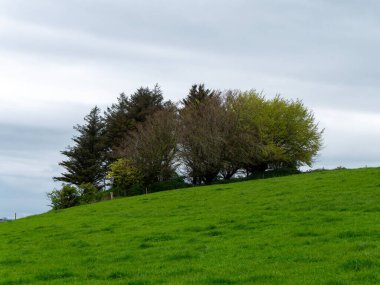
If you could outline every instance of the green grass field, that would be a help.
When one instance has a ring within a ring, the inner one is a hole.
[[[330,285],[351,284],[380,284],[380,168],[367,169],[326,171],[286,177],[168,191],[88,205],[26,218],[13,222],[0,224],[0,284],[132,284],[136,285],[149,284],[322,284]]]

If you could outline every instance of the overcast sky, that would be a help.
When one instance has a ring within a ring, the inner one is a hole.
[[[50,178],[62,172],[57,163],[62,160],[60,150],[65,149],[74,133],[72,126],[80,122],[94,104],[104,108],[114,102],[121,92],[131,93],[140,86],[151,86],[159,82],[166,99],[178,100],[184,97],[192,84],[203,82],[210,88],[258,89],[271,98],[278,93],[287,98],[300,98],[313,111],[321,128],[325,128],[324,147],[313,167],[318,168],[380,166],[380,93],[380,68],[378,62],[380,47],[380,1],[328,0],[305,1],[301,0],[212,0],[166,1],[88,0],[42,1],[0,0],[0,217],[11,217],[15,211],[20,217],[49,210],[46,194],[56,186]]]

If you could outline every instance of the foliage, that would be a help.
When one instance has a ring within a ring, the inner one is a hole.
[[[247,117],[250,118],[257,113],[257,109],[251,109],[247,113],[245,102],[241,101],[242,92],[238,90],[227,90],[223,95],[224,120],[222,122],[223,129],[221,134],[224,144],[223,150],[221,158],[222,162],[222,168],[220,173],[224,179],[229,179],[233,177],[237,171],[252,163],[256,163],[261,160],[262,142],[260,141],[260,137],[258,125],[246,123]],[[249,99],[261,102],[261,98],[254,91],[250,94]],[[257,107],[255,103],[253,106]]]
[[[211,98],[215,96],[219,96],[220,92],[216,90],[206,89],[204,84],[194,84],[189,91],[189,92],[186,98],[182,100],[182,104],[186,107],[192,106],[195,107],[201,104],[206,100]]]
[[[191,184],[189,184],[184,181],[184,177],[178,176],[176,177],[174,177],[169,180],[164,181],[160,182],[156,182],[151,185],[150,186],[150,191],[151,193],[163,191],[168,190],[179,189],[191,187]]]
[[[80,200],[81,204],[86,204],[98,201],[101,197],[101,191],[97,187],[90,183],[84,183],[79,186]]]
[[[304,165],[311,166],[313,161],[313,157],[317,154],[322,145],[321,138],[323,131],[319,131],[312,112],[308,110],[300,100],[286,100],[276,95],[274,99],[268,102],[268,114],[270,114],[270,124],[267,124],[266,135],[269,138],[272,149],[275,154],[273,157],[269,156],[269,163],[276,167],[290,167],[297,168]]]
[[[193,184],[210,183],[215,180],[222,167],[221,156],[224,147],[223,134],[223,123],[225,116],[220,96],[210,96],[195,104],[189,104],[180,110],[180,157],[188,172],[188,176],[192,178]]]
[[[261,93],[251,90],[243,92],[239,90],[227,90],[223,92],[206,88],[204,84],[195,84],[190,89],[186,98],[182,100],[179,108],[170,101],[164,101],[161,89],[157,84],[153,89],[141,87],[128,97],[122,92],[116,103],[111,105],[102,117],[99,110],[96,106],[85,119],[85,125],[74,127],[80,134],[73,138],[75,145],[62,152],[68,159],[60,163],[67,171],[54,179],[78,186],[89,183],[100,189],[107,185],[106,179],[112,179],[111,185],[116,195],[132,195],[139,192],[142,187],[146,192],[153,191],[152,185],[173,180],[180,174],[184,176],[194,184],[210,184],[223,179],[227,180],[233,178],[237,172],[245,171],[247,175],[260,176],[266,170],[291,169],[296,172],[301,166],[311,166],[315,157],[322,146],[322,134],[312,112],[306,108],[301,100],[287,100],[278,95],[272,99],[268,99]]]
[[[51,203],[51,206],[54,210],[67,208],[75,206],[82,204],[86,204],[98,201],[101,199],[101,191],[97,187],[90,183],[82,183],[79,187],[66,184],[63,184],[61,189],[57,190],[56,189],[49,193],[47,195]]]
[[[49,193],[47,195],[50,200],[52,209],[54,209],[54,210],[67,208],[79,205],[80,203],[80,194],[77,188],[76,187],[65,184],[64,184],[61,189],[57,190],[56,189]]]
[[[120,158],[114,162],[110,165],[110,169],[107,175],[107,179],[112,179],[112,186],[115,191],[117,195],[121,195],[126,196],[130,195],[132,193],[128,193],[128,188],[135,184],[137,184],[142,180],[142,175],[138,169],[136,168],[131,160]]]
[[[172,105],[168,105],[163,109],[151,115],[144,123],[137,126],[136,132],[132,133],[130,138],[125,141],[119,151],[119,155],[131,161],[141,175],[141,182],[146,187],[155,182],[159,182],[166,181],[172,178],[175,173],[175,162],[177,150],[177,119],[176,108]]]
[[[129,140],[133,132],[137,131],[138,124],[142,123],[156,112],[163,109],[168,102],[163,102],[162,92],[159,86],[156,84],[153,89],[141,87],[128,97],[124,93],[120,94],[116,104],[112,104],[111,107],[108,107],[105,113],[105,131],[108,150],[108,158],[111,163],[119,158],[118,153],[122,147],[122,144]]]
[[[380,203],[379,168],[327,171],[296,175],[286,177],[198,187],[163,192],[77,207],[61,211],[53,211],[7,223],[0,223],[0,284],[82,284],[86,285],[117,284],[245,284],[319,285],[324,284],[378,284],[380,273],[379,207]]]
[[[315,156],[322,146],[322,136],[323,130],[319,131],[312,112],[307,109],[300,100],[287,100],[277,96],[271,100],[267,100],[261,94],[251,89],[251,91],[242,93],[238,96],[237,100],[241,109],[241,122],[243,129],[247,130],[256,131],[252,139],[258,142],[257,147],[250,160],[244,167],[251,173],[258,171],[263,171],[269,168],[273,169],[280,168],[292,168],[296,169],[304,165],[311,165]]]
[[[99,188],[103,187],[106,171],[106,164],[107,160],[105,138],[105,126],[103,118],[100,115],[100,109],[95,106],[85,118],[85,124],[75,126],[74,129],[80,134],[73,138],[74,146],[67,147],[67,150],[60,152],[68,158],[60,163],[59,164],[67,171],[60,176],[54,178],[55,180],[79,186],[84,183],[90,183]]]
[[[123,92],[117,99],[117,103],[111,105],[111,107],[108,107],[105,113],[105,127],[106,141],[110,154],[110,159],[113,160],[116,158],[111,154],[120,144],[127,134],[133,129],[134,123],[130,117],[128,110],[129,103],[129,99]]]
[[[293,168],[288,168],[282,167],[284,168],[273,169],[265,171],[260,172],[258,171],[255,172],[250,174],[247,178],[248,180],[257,179],[264,179],[276,177],[280,177],[292,175],[299,174],[302,172],[297,169]]]
[[[163,108],[163,99],[162,92],[157,83],[153,89],[146,88],[140,87],[135,93],[130,96],[127,106],[128,113],[128,117],[134,121],[135,123],[144,122],[147,118]]]

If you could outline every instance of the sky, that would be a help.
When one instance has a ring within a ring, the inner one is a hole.
[[[63,1],[45,0],[0,0],[0,217],[13,217],[15,212],[20,217],[46,212],[50,209],[46,193],[59,186],[51,179],[63,171],[58,164],[64,157],[59,153],[70,144],[75,132],[72,127],[83,122],[83,118],[95,104],[103,109],[115,102],[121,91],[131,95],[140,85],[153,87],[156,82],[161,86],[165,98],[177,101],[185,97],[192,83],[205,83],[208,88],[223,89],[259,90],[269,98],[277,94],[290,99],[300,98],[314,113],[320,129],[324,129],[324,147],[316,158],[313,168],[334,168],[340,166],[349,168],[380,166],[380,79],[380,67],[378,62],[380,47],[380,1],[328,0],[305,1],[301,0],[138,0],[67,0]]]

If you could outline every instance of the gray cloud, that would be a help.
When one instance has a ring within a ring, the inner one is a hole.
[[[73,125],[79,123],[93,105],[105,106],[111,104],[122,90],[129,93],[141,85],[160,83],[167,98],[178,100],[186,95],[187,90],[192,83],[204,82],[211,88],[263,89],[269,98],[279,93],[288,98],[300,98],[313,110],[321,126],[326,128],[324,149],[316,161],[316,167],[322,167],[378,165],[380,154],[376,147],[380,134],[378,130],[380,97],[379,68],[375,63],[380,47],[380,20],[378,16],[380,5],[378,1],[300,1],[294,0],[250,1],[246,0],[228,1],[176,1],[172,0],[140,1],[97,0],[87,1],[70,0],[64,1],[42,0],[30,1],[6,0],[0,2],[0,134],[0,216],[9,214],[15,208],[30,214],[45,210],[45,192],[54,187],[50,177],[60,172],[57,164],[62,158],[59,153],[70,141]],[[28,204],[27,199],[35,199]]]
[[[3,48],[7,47],[12,50],[25,49],[29,52],[40,52],[46,56],[52,53],[59,57],[71,56],[78,59],[116,61],[123,63],[135,62],[140,65],[147,61],[152,61],[162,65],[164,59],[172,62],[178,52],[182,58],[196,54],[201,55],[199,59],[213,55],[218,62],[224,56],[226,61],[236,61],[238,65],[247,65],[251,72],[261,72],[309,81],[324,82],[328,84],[378,85],[379,69],[372,64],[373,58],[379,48],[379,42],[375,39],[379,36],[377,11],[379,4],[374,1],[367,1],[366,5],[353,1],[315,1],[311,2],[297,1],[159,1],[150,2],[140,1],[112,1],[112,5],[107,1],[67,1],[59,3],[48,1],[13,1],[4,7],[5,19],[10,18],[20,25],[18,35],[8,31],[4,36]]]

